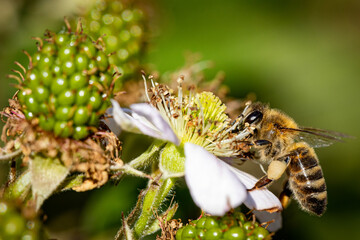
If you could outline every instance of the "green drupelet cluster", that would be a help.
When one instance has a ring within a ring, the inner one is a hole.
[[[40,128],[46,131],[51,131],[57,136],[65,138],[70,137],[77,139],[82,139],[88,136],[91,131],[98,126],[100,117],[110,105],[110,99],[112,96],[114,81],[114,69],[109,62],[107,54],[101,50],[101,46],[91,41],[88,36],[79,31],[74,33],[69,29],[58,33],[47,31],[44,38],[38,38],[38,50],[31,56],[29,56],[30,62],[23,81],[19,86],[20,90],[17,95],[23,111],[28,120],[38,119],[38,124]]]
[[[192,221],[188,224],[179,229],[176,234],[176,240],[244,240],[256,240],[271,239],[271,236],[267,230],[259,225],[257,222],[247,220],[244,214],[237,212],[230,215],[226,215],[223,217],[218,217],[204,216],[197,220]]]
[[[41,223],[39,220],[33,217],[29,216],[28,217],[12,204],[0,199],[0,240],[19,240],[17,239],[26,240],[39,240],[48,239],[45,233]]]
[[[82,20],[84,31],[94,39],[102,38],[105,46],[105,52],[112,55],[109,58],[109,62],[117,67],[118,71],[121,75],[120,79],[125,80],[133,77],[136,72],[138,72],[140,65],[140,61],[145,49],[145,33],[146,29],[144,16],[143,12],[140,8],[133,6],[132,1],[108,0],[97,0],[95,5],[83,14]],[[116,89],[120,89],[121,80],[116,83]]]

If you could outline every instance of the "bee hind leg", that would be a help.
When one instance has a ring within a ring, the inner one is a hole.
[[[285,182],[283,190],[280,194],[279,199],[283,207],[284,208],[285,208],[289,205],[291,200],[292,192],[290,188],[289,183],[287,180],[286,183]]]
[[[287,156],[283,158],[278,159],[280,160],[275,160],[270,163],[267,172],[267,174],[258,180],[258,181],[252,189],[249,190],[251,191],[257,189],[263,188],[267,186],[273,182],[273,181],[278,179],[282,176],[286,169],[288,164],[288,156]]]

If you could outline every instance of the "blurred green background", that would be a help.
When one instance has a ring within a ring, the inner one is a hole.
[[[320,219],[302,212],[294,201],[283,213],[284,227],[275,235],[275,239],[338,239],[353,238],[360,235],[360,187],[358,175],[360,170],[359,126],[360,106],[360,2],[356,0],[305,0],[301,1],[283,0],[220,1],[200,0],[158,0],[153,2],[153,16],[157,23],[151,43],[147,62],[151,63],[161,72],[177,69],[184,64],[184,52],[189,51],[201,53],[204,59],[213,60],[216,64],[214,69],[209,72],[210,76],[222,69],[226,74],[226,83],[231,89],[230,95],[243,99],[248,93],[255,93],[258,99],[284,111],[294,118],[300,125],[334,130],[358,137],[317,151],[327,183],[329,199],[328,210]],[[128,178],[115,187],[109,184],[103,188],[85,193],[76,193],[70,192],[52,197],[44,206],[44,211],[48,217],[47,224],[58,239],[111,239],[121,221],[121,212],[129,213],[139,191],[145,185],[145,181]],[[4,77],[16,66],[12,62],[18,61],[26,65],[27,61],[21,50],[25,49],[32,53],[35,49],[35,44],[31,37],[41,35],[45,29],[58,30],[62,24],[61,19],[76,9],[79,1],[61,0],[0,0],[0,106],[5,107],[8,99],[16,90],[8,85],[15,82]],[[180,203],[179,217],[189,216],[196,217],[198,213],[197,209],[193,206],[184,184],[180,182],[177,193],[177,199]],[[1,163],[0,181],[4,181],[7,164]],[[131,145],[135,142],[144,139],[138,136],[131,136],[126,144]],[[124,159],[134,157],[142,150],[138,148],[138,152],[124,152]]]

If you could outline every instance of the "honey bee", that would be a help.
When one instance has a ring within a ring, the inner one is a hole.
[[[284,207],[288,204],[291,194],[298,201],[304,211],[320,216],[325,212],[327,203],[327,194],[326,185],[322,170],[317,156],[313,148],[327,146],[335,142],[340,142],[342,138],[347,136],[340,133],[311,128],[305,128],[299,127],[293,119],[280,111],[276,109],[272,109],[267,105],[260,103],[250,103],[239,117],[239,126],[243,129],[248,129],[249,133],[244,140],[250,147],[247,153],[250,159],[255,160],[262,164],[268,164],[267,174],[260,179],[251,190],[262,188],[270,184],[281,177],[286,170],[288,176],[288,180],[280,197],[280,200]]]

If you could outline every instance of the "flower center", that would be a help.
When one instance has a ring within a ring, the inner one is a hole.
[[[234,156],[237,151],[234,143],[235,139],[234,134],[227,130],[231,127],[231,120],[225,112],[226,107],[217,96],[210,92],[194,93],[193,88],[184,93],[181,79],[178,86],[178,95],[174,96],[174,91],[165,85],[162,85],[155,82],[151,81],[152,87],[148,90],[151,94],[147,96],[149,101],[154,107],[158,109],[160,113],[172,128],[183,144],[187,142],[201,146],[210,152],[217,156],[226,157]]]

